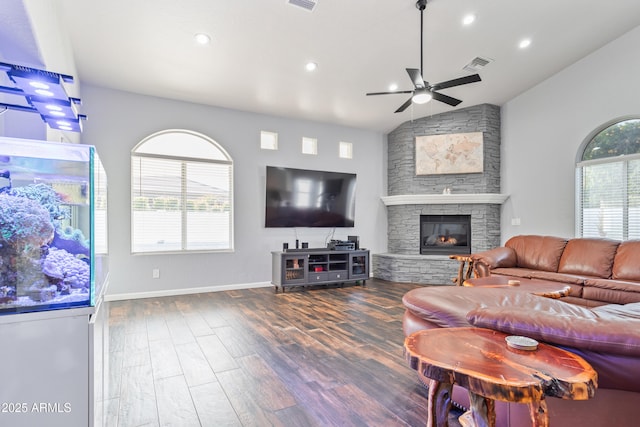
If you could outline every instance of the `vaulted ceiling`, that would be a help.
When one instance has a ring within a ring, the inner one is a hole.
[[[64,0],[45,2],[38,0],[2,0],[24,3],[26,13],[21,17],[7,8],[0,15],[3,21],[11,20],[12,33],[0,30],[0,60],[32,62],[34,45],[17,21],[28,18],[39,57],[48,70],[76,75],[84,83],[149,95],[280,116],[321,121],[387,132],[407,120],[454,109],[437,101],[412,106],[400,114],[393,114],[409,95],[364,96],[367,92],[386,91],[393,82],[403,91],[413,87],[404,68],[420,68],[420,16],[415,0],[315,0],[312,12],[292,4],[287,0],[110,0],[106,1]],[[640,3],[636,0],[429,0],[425,11],[424,76],[431,84],[471,74],[462,69],[477,56],[491,61],[479,72],[483,82],[442,90],[445,94],[464,100],[457,108],[483,103],[501,105],[640,24]],[[193,38],[196,33],[207,33],[211,38],[209,45],[198,45]],[[319,66],[314,72],[305,71],[305,64],[311,60]],[[475,15],[475,22],[463,26],[462,19],[469,14]],[[532,41],[527,49],[518,47],[523,38]]]

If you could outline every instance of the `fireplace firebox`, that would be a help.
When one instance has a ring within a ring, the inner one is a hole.
[[[471,254],[471,215],[420,215],[420,254],[437,255],[460,254]]]

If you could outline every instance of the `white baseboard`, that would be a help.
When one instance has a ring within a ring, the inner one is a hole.
[[[116,301],[137,299],[163,297],[203,293],[224,291],[248,289],[255,288],[270,287],[274,286],[269,282],[258,282],[254,283],[238,284],[202,287],[179,289],[175,289],[158,291],[142,292],[131,293],[111,294],[104,295],[104,301]]]

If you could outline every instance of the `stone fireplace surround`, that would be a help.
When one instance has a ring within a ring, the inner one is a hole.
[[[420,255],[419,215],[471,215],[471,252],[480,252],[500,245],[500,217],[501,205],[508,197],[500,193],[500,108],[494,105],[482,104],[403,123],[388,135],[388,195],[381,198],[387,209],[388,231],[388,253],[372,254],[372,268],[374,277],[392,281],[431,284],[453,284],[451,279],[457,275],[458,264],[446,255]],[[461,133],[482,131],[484,164],[483,173],[415,176],[415,137],[425,135]],[[441,194],[445,187],[451,188],[451,194]]]

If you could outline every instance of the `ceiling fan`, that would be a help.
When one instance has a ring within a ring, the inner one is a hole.
[[[417,0],[416,6],[420,11],[421,26],[420,27],[420,70],[413,68],[407,68],[406,70],[414,85],[414,90],[402,91],[394,91],[367,93],[366,96],[376,95],[399,94],[413,94],[410,98],[395,111],[395,113],[403,112],[412,102],[422,104],[434,99],[452,106],[456,106],[463,101],[437,92],[439,90],[467,84],[481,81],[480,75],[475,74],[431,85],[423,79],[423,28],[424,24],[423,13],[428,0]]]

